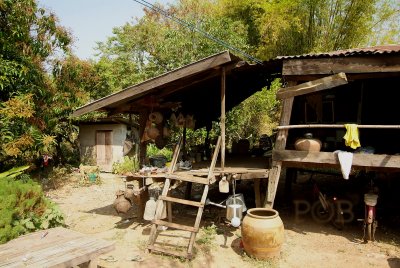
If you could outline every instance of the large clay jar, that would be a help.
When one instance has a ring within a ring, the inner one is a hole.
[[[322,143],[321,142],[319,139],[313,138],[311,133],[308,133],[304,135],[304,138],[300,138],[296,140],[294,145],[296,150],[303,151],[319,152],[321,148]]]
[[[258,259],[262,260],[279,257],[284,238],[284,225],[276,210],[264,208],[254,208],[247,210],[247,215],[244,217],[241,230],[243,247],[247,254]]]
[[[114,201],[113,205],[117,213],[126,213],[129,209],[131,207],[131,203],[130,202],[124,195],[124,191],[120,190],[119,189],[116,193],[117,198]]]

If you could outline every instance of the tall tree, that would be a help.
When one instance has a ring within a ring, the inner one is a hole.
[[[272,58],[278,55],[290,55],[314,52],[330,51],[399,41],[400,23],[400,2],[396,0],[291,0],[272,1],[252,0],[233,1],[221,0],[226,15],[245,22],[251,29],[258,42],[253,44],[256,48],[258,56],[264,59]]]
[[[87,91],[94,92],[96,85],[88,83],[88,77],[89,63],[77,63],[77,59],[65,57],[69,54],[70,35],[64,28],[59,25],[55,15],[38,6],[35,0],[0,0],[0,124],[0,165],[11,165],[17,163],[31,164],[43,154],[52,154],[56,156],[61,142],[72,126],[68,116],[74,107],[81,105],[90,97]],[[87,85],[94,86],[89,90]]]
[[[166,9],[167,13],[192,24],[246,52],[265,60],[280,55],[288,55],[335,50],[381,43],[388,40],[396,40],[399,36],[399,2],[395,0],[239,0],[207,0],[203,1],[187,0],[181,0]],[[225,49],[224,47],[185,27],[164,17],[153,10],[145,10],[145,16],[135,23],[129,23],[114,30],[114,35],[105,42],[99,44],[99,59],[97,67],[114,91],[155,76]],[[278,103],[270,92],[264,90],[251,97],[227,115],[227,127],[231,140],[263,133],[271,133],[271,128],[277,121],[277,107]],[[278,86],[278,81],[272,86],[275,90]],[[260,111],[256,113],[254,107],[259,107]]]
[[[169,20],[153,10],[145,9],[145,16],[135,23],[130,23],[114,29],[114,35],[105,42],[99,44],[98,48],[100,56],[97,67],[108,80],[112,88],[116,90],[163,73],[226,49],[221,44],[210,40],[198,33],[193,29],[189,29],[175,22]],[[209,0],[203,1],[183,0],[166,10],[171,15],[183,20],[200,29],[243,50],[247,50],[248,46],[246,27],[240,22],[219,15],[219,11],[213,1]]]

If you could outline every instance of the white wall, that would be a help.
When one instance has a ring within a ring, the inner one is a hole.
[[[88,125],[80,125],[79,134],[81,161],[81,162],[85,164],[92,165],[96,165],[96,148],[95,144],[96,140],[96,131],[101,130],[112,130],[112,161],[115,162],[120,160],[123,156],[123,144],[125,140],[126,136],[127,129],[126,125],[122,124],[98,124]],[[106,171],[112,171],[110,170],[103,170]]]

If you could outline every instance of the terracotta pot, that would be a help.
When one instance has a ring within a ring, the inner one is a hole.
[[[170,137],[171,135],[171,130],[167,127],[163,127],[163,136],[166,137]]]
[[[195,127],[195,121],[193,117],[193,115],[187,115],[185,121],[186,119],[186,127],[189,129],[194,129]]]
[[[182,113],[180,113],[177,118],[176,121],[176,126],[182,128],[185,126],[185,120],[186,120]]]
[[[243,247],[247,254],[258,259],[265,260],[265,259],[279,257],[284,238],[284,225],[276,210],[264,208],[254,208],[248,210],[246,216],[244,217],[241,230]]]
[[[319,139],[311,138],[301,138],[296,140],[294,145],[296,150],[302,151],[306,151],[319,152],[321,148],[322,143],[321,142]]]
[[[148,128],[146,132],[148,137],[154,140],[160,135],[160,131],[155,127],[152,127]]]
[[[149,120],[152,122],[156,124],[160,124],[163,120],[163,117],[161,113],[159,112],[153,112],[149,114]]]
[[[118,214],[119,213],[125,213],[130,209],[131,205],[130,201],[124,197],[124,191],[120,190],[119,189],[116,193],[117,198],[115,200],[113,204],[114,207]]]
[[[129,200],[131,204],[136,203],[137,203],[138,195],[139,194],[132,189],[128,188],[129,189],[126,189],[124,193],[124,197]]]

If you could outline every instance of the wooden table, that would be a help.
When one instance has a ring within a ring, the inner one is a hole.
[[[237,180],[254,180],[254,186],[256,206],[261,208],[263,201],[263,195],[260,191],[260,184],[263,179],[267,179],[269,175],[270,158],[264,157],[233,157],[227,158],[226,165],[223,171],[218,167],[219,163],[217,161],[217,165],[214,171],[214,175],[217,181],[220,179],[222,174],[226,175],[229,178],[233,177]],[[135,181],[139,181],[140,187],[150,184],[154,181],[163,181],[167,176],[171,178],[182,176],[190,177],[191,176],[199,176],[201,181],[201,177],[207,178],[208,170],[209,162],[205,161],[193,164],[193,169],[189,170],[178,170],[169,176],[167,173],[153,173],[147,174],[133,173],[128,176],[123,176],[126,186],[128,182]],[[145,202],[148,200],[144,196],[139,203],[139,208],[144,208],[139,211],[144,211]],[[194,179],[193,182],[197,182]]]
[[[62,227],[58,227],[25,235],[10,241],[4,245],[0,245],[0,267],[73,267],[85,263],[89,263],[89,267],[97,267],[97,259],[99,255],[112,251],[115,247],[113,242],[99,239],[86,235]]]

